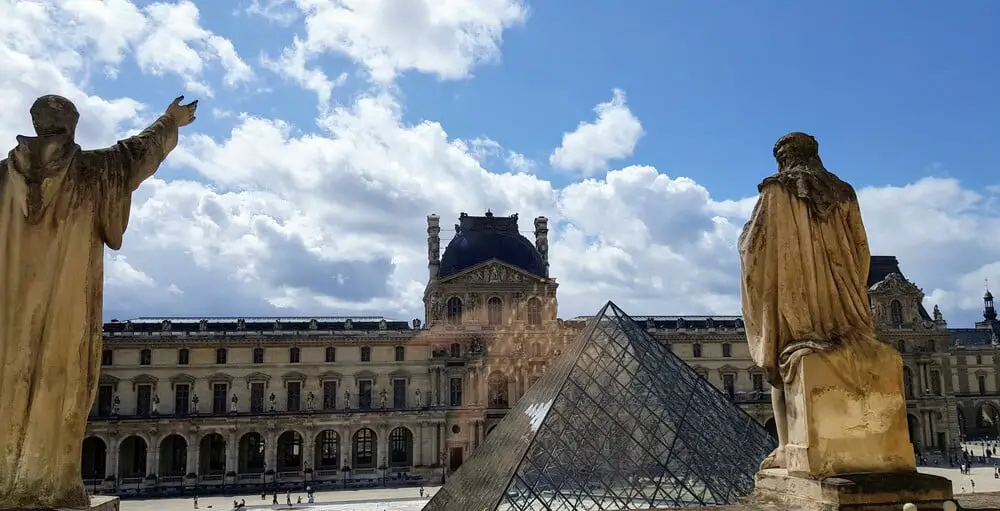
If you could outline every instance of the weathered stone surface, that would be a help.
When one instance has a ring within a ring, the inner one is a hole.
[[[101,356],[104,246],[119,250],[128,222],[132,192],[156,171],[178,141],[178,128],[193,121],[196,103],[181,106],[179,97],[155,123],[138,135],[105,149],[83,151],[74,139],[80,113],[69,99],[52,95],[39,98],[29,109],[37,136],[17,136],[17,145],[0,165],[0,397],[0,509],[86,507],[89,501],[81,481],[82,442],[88,415],[97,390]]]
[[[866,474],[849,474],[818,480],[792,476],[782,469],[772,469],[759,472],[756,477],[756,488],[748,503],[770,504],[803,511],[898,511],[906,503],[913,503],[924,509],[939,508],[945,501],[953,499],[951,480],[942,477],[914,472],[905,472]]]
[[[116,496],[105,496],[93,496],[89,497],[89,504],[84,507],[70,507],[48,508],[11,508],[11,511],[119,511],[120,505],[120,499]]]
[[[872,345],[864,357],[858,357],[856,353],[844,350],[804,356],[797,368],[798,375],[785,389],[786,408],[793,413],[788,414],[788,443],[785,449],[788,473],[793,476],[810,477],[824,477],[838,474],[876,472],[912,472],[916,471],[914,452],[909,440],[902,382],[902,359],[892,347],[885,344]],[[838,369],[852,366],[855,372],[854,384],[846,384]]]

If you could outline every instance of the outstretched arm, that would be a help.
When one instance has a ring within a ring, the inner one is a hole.
[[[170,152],[176,147],[178,140],[178,128],[185,126],[194,121],[197,107],[197,101],[184,105],[179,104],[183,100],[182,96],[175,99],[166,110],[154,123],[137,135],[121,141],[115,147],[126,159],[125,165],[128,169],[128,183],[129,191],[134,191],[145,180],[154,174]]]

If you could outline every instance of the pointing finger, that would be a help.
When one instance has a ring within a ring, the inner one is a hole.
[[[174,105],[178,105],[184,98],[183,94],[182,96],[180,96],[176,97],[172,104]]]

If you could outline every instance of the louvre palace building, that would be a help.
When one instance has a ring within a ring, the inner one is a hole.
[[[517,215],[502,217],[488,213],[484,216],[460,215],[455,235],[442,254],[439,216],[427,217],[429,279],[424,296],[425,318],[403,321],[374,317],[141,318],[105,323],[100,382],[83,447],[83,478],[90,491],[125,494],[185,491],[211,492],[245,488],[353,487],[363,485],[438,483],[461,465],[547,367],[578,334],[588,318],[558,319],[557,280],[549,274],[547,218],[535,218],[533,242],[520,234]],[[911,438],[918,452],[931,453],[953,450],[961,439],[996,438],[1000,429],[1000,328],[991,293],[984,296],[983,320],[970,328],[950,328],[936,305],[930,313],[922,306],[923,291],[904,277],[895,256],[873,256],[869,280],[871,304],[881,338],[902,352]],[[740,316],[632,316],[641,326],[773,433],[769,390],[762,371],[750,359]]]

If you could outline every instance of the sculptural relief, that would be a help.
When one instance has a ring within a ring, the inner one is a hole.
[[[178,97],[154,123],[137,135],[102,150],[82,150],[74,138],[80,115],[72,101],[52,94],[37,99],[29,110],[37,136],[17,136],[17,144],[0,164],[0,290],[0,336],[6,348],[0,356],[0,502],[4,508],[84,507],[90,502],[81,480],[81,453],[88,412],[94,400],[100,366],[102,321],[103,247],[119,250],[128,221],[132,193],[155,172],[178,142],[178,128],[193,122],[197,102],[182,106]]]
[[[463,281],[473,283],[519,283],[526,282],[526,277],[521,273],[504,265],[494,263],[475,270],[469,273],[462,278]]]

